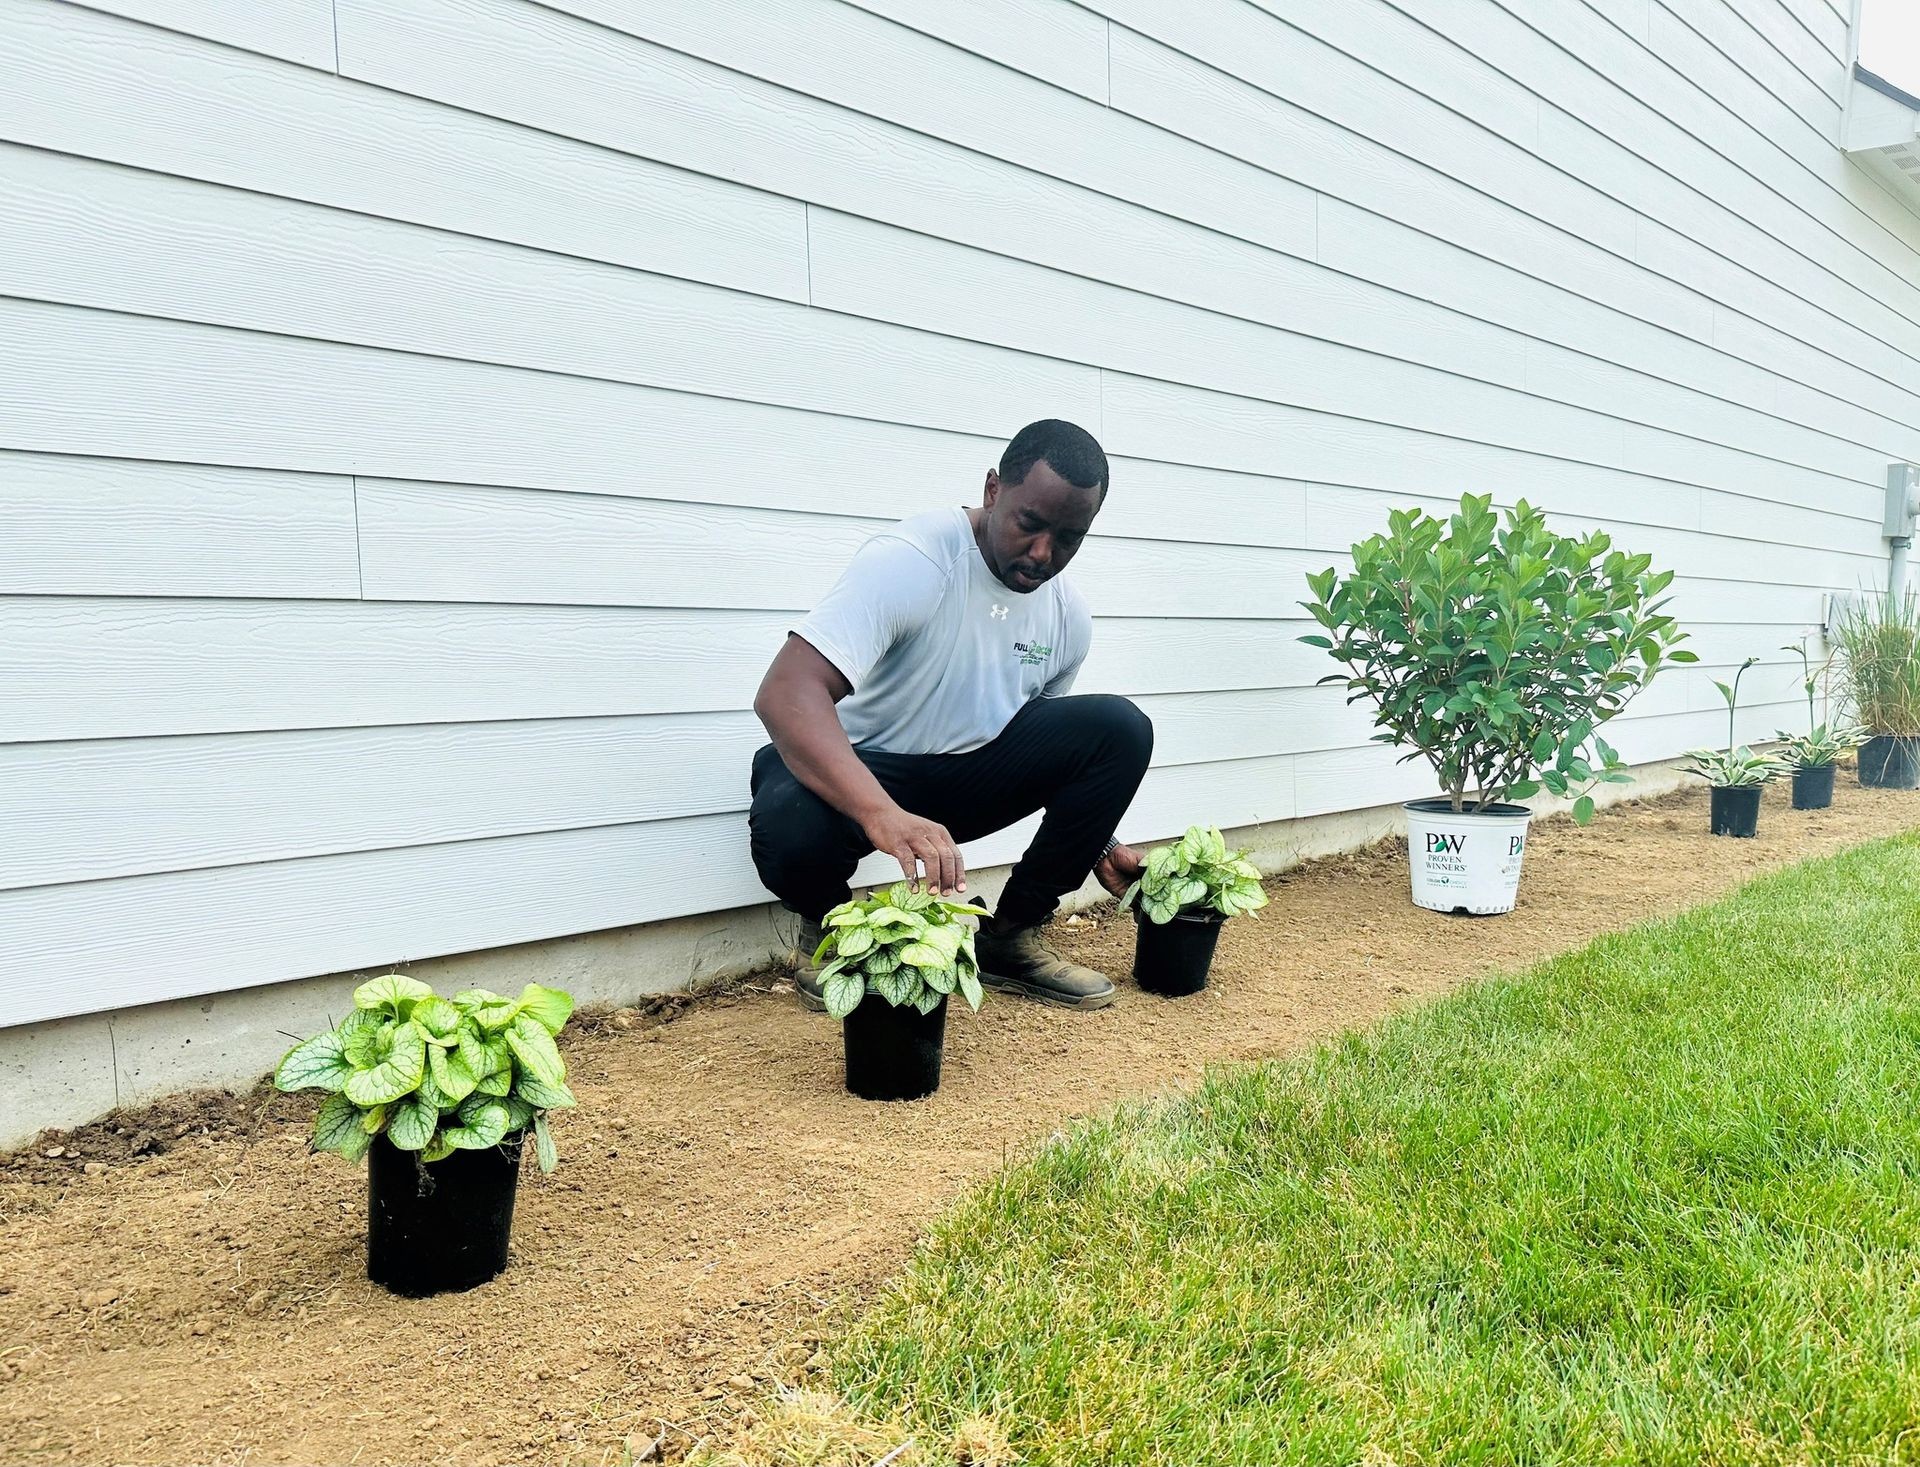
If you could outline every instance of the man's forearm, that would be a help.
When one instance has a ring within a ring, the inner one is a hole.
[[[851,693],[845,677],[804,640],[794,635],[773,661],[753,705],[786,766],[800,784],[859,825],[876,850],[897,860],[907,881],[925,880],[932,891],[956,895],[965,892],[965,861],[945,826],[906,811],[888,794],[855,753],[838,718],[835,702]]]
[[[800,783],[865,828],[874,817],[895,804],[853,750],[838,719],[831,697],[815,685],[776,688],[755,707],[784,763]]]

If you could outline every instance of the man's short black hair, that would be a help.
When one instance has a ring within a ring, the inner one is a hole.
[[[1109,484],[1108,458],[1095,438],[1084,429],[1066,420],[1048,419],[1034,422],[1021,429],[1009,443],[997,468],[1001,481],[1018,486],[1035,463],[1045,461],[1058,476],[1079,488],[1099,488],[1103,499]]]

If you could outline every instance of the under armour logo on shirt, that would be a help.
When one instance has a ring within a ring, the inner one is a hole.
[[[1003,620],[1007,618],[1009,614],[1009,609],[1004,605],[997,604],[992,607],[991,612],[992,619]]]

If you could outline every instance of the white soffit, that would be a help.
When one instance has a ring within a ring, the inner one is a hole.
[[[1920,99],[1856,64],[1844,124],[1844,146],[1850,157],[1884,184],[1905,205],[1920,215]]]

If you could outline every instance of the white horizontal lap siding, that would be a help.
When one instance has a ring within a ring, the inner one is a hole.
[[[1041,414],[1082,420],[1113,453],[1113,494],[1073,573],[1097,617],[1080,691],[1130,694],[1156,722],[1156,763],[1120,831],[1129,840],[1329,812],[1429,793],[1431,772],[1378,743],[1306,635],[1305,581],[1407,504],[1442,512],[1469,489],[1655,557],[1701,663],[1666,669],[1607,734],[1629,759],[1655,759],[1725,737],[1715,682],[1752,655],[1737,735],[1759,739],[1797,718],[1799,663],[1782,648],[1818,624],[1828,591],[1879,583],[1885,462],[1920,455],[1920,228],[1833,155],[1845,28],[1828,0],[1464,0],[1198,0],[1194,3],[898,0],[354,0],[247,7],[224,0],[15,0],[0,6],[0,176],[0,827],[21,835],[0,854],[0,1011],[19,1021],[764,901],[746,854],[747,761],[764,736],[749,707],[765,662],[866,536],[899,516],[974,500],[1009,431]],[[976,865],[1012,859],[1033,821],[972,846]],[[29,979],[55,962],[71,985],[38,1008]]]
[[[848,0],[858,7],[951,43],[957,47],[1029,73],[1043,81],[1103,103],[1107,100],[1106,69],[1106,24],[1099,15],[1074,4],[1043,0],[973,0],[958,6],[947,0]]]
[[[76,0],[81,5],[229,46],[295,62],[330,74],[336,68],[331,0],[178,0]]]
[[[361,489],[367,596],[395,599],[674,606],[771,606],[803,611],[823,596],[859,545],[886,522],[767,511],[671,506],[618,498],[381,484]],[[1240,616],[1289,615],[1316,556],[1298,549],[1099,537],[1076,564],[1073,576],[1097,614],[1119,614],[1143,602],[1162,617],[1208,617],[1227,607]]]
[[[1757,199],[1769,219],[1788,218],[1800,230],[1809,220],[1898,279],[1904,278],[1903,252],[1920,236],[1920,221],[1883,195],[1847,194],[1848,207],[1835,208],[1831,193],[1836,153],[1831,141],[1800,126],[1772,126],[1763,109],[1776,105],[1743,73],[1662,11],[1657,45],[1650,28],[1621,33],[1587,5],[1536,7],[1509,0],[1503,5],[1516,20],[1559,45],[1555,53],[1530,49],[1514,63],[1550,97],[1576,97],[1578,112],[1616,141],[1725,202],[1736,196]],[[1860,267],[1850,250],[1833,255],[1816,247],[1808,256],[1826,267]],[[1753,192],[1757,184],[1796,208],[1785,213]],[[1716,167],[1715,154],[1735,167]]]
[[[774,445],[820,433],[829,443],[845,434],[833,415],[791,414],[725,397],[597,378],[43,303],[0,300],[0,443],[19,448],[481,483],[542,485],[620,493],[665,476],[682,498],[706,498],[701,466],[725,463],[729,435],[756,418],[766,439],[744,445],[734,467],[765,465],[775,478],[747,482],[759,494],[777,493],[780,458]],[[971,403],[1001,424],[1040,403],[1062,416],[1099,423],[1098,371],[897,331],[911,369],[890,379],[876,360],[861,366],[853,348],[844,367],[802,331],[791,354],[813,359],[817,381],[789,366],[763,369],[788,376],[800,395],[850,401],[862,376],[897,404],[917,378],[938,417],[954,418]],[[819,448],[801,447],[796,469],[848,475],[848,460],[823,463]],[[715,374],[725,370],[718,344],[704,349]]]
[[[1831,315],[1752,270],[1736,267],[1678,235],[1658,263],[1646,260],[1640,238],[1656,221],[1436,105],[1414,111],[1448,124],[1396,140],[1411,156],[1362,132],[1342,131],[1287,101],[1303,63],[1288,54],[1262,55],[1255,38],[1287,28],[1244,5],[1229,11],[1221,0],[1219,20],[1235,22],[1235,33],[1203,45],[1180,30],[1185,49],[1116,25],[1113,60],[1115,105],[1294,179],[1505,262],[1514,263],[1675,331],[1697,337],[1715,302],[1756,314],[1783,313],[1796,350],[1774,369],[1815,385],[1858,373],[1875,378],[1888,402],[1901,402],[1920,340],[1920,326],[1872,302],[1860,301],[1845,316]],[[1368,105],[1403,131],[1409,125],[1377,95],[1378,89],[1352,88]],[[1154,28],[1169,35],[1172,21],[1139,0],[1127,0],[1159,18]],[[1724,229],[1715,242],[1732,247]]]
[[[1313,239],[1269,237],[1267,249],[1104,195],[716,67],[684,77],[685,59],[638,44],[616,70],[603,66],[597,48],[570,55],[568,96],[600,94],[602,105],[578,107],[580,135],[607,146],[582,155],[593,162],[623,157],[608,148],[653,149],[709,172],[798,192],[836,207],[1212,307],[1481,375],[1518,356],[1438,307],[1404,294],[1438,280],[1455,288],[1475,278],[1452,263],[1397,290],[1338,271],[1367,273],[1366,247],[1393,224],[1379,214],[1360,214],[1343,224],[1353,237],[1332,251],[1325,236],[1341,200],[1320,198],[1321,271],[1284,252],[1313,259]],[[495,167],[452,200],[441,199],[448,167],[411,179],[406,196],[381,188],[388,173],[370,159],[358,171],[337,166],[335,154],[365,153],[374,145],[350,127],[337,94],[310,95],[253,59],[232,53],[157,119],[147,111],[122,116],[71,99],[118,93],[144,53],[118,34],[86,32],[34,55],[36,70],[60,81],[9,121],[22,139],[221,180],[268,193],[292,192],[343,207],[534,243],[797,298],[803,278],[798,221],[726,231],[727,220],[758,196],[770,207],[788,202],[629,158],[661,176],[599,181],[564,206],[529,214],[544,232],[497,208],[483,218],[459,212],[484,183],[483,201],[517,198],[526,163],[515,150],[540,134],[458,111],[468,169]],[[1576,350],[1698,385],[1739,405],[1754,400],[1767,410],[1788,379],[1760,374],[1759,388],[1742,380],[1741,364],[1654,341],[1641,350],[1640,334],[1616,325],[1590,337],[1564,317],[1586,305],[1578,296],[1520,273],[1480,264],[1496,276],[1447,305],[1528,331],[1544,319]],[[1801,388],[1790,424],[1861,415],[1850,399],[1873,401],[1873,387],[1835,379],[1839,399]],[[729,272],[742,242],[762,237],[794,241],[792,278],[747,268]],[[367,90],[367,106],[399,111],[380,120],[408,139],[409,154],[438,140],[403,104],[432,108],[392,92]],[[310,138],[290,124],[263,143],[256,113],[271,123],[322,110],[334,150],[316,161]],[[474,39],[455,30],[434,37],[451,61],[506,68],[509,53],[473,52]],[[1410,268],[1409,251],[1445,249],[1436,238],[1403,234],[1390,241],[1391,266],[1378,277],[1397,286]],[[1322,132],[1304,117],[1279,157],[1294,167],[1327,153]],[[617,215],[621,201],[677,181],[658,218],[639,225]],[[1312,179],[1325,188],[1370,181],[1380,168],[1355,173],[1336,148]],[[691,103],[685,87],[708,83],[703,128],[680,128],[679,113]],[[1555,362],[1526,364],[1547,396],[1572,354],[1555,344]],[[1659,280],[1632,270],[1619,298],[1640,310]],[[1011,236],[992,221],[1014,215],[1050,218],[1050,229]],[[469,106],[499,105],[515,77],[501,69]],[[1711,438],[1720,419],[1680,403],[1667,410],[1666,426],[1683,414]],[[542,127],[561,127],[566,119],[549,114],[560,98],[540,95],[540,108],[517,114]],[[713,196],[694,195],[710,216],[684,223],[673,207],[702,184]],[[196,93],[244,93],[245,107],[195,107]],[[1473,198],[1457,187],[1440,232],[1461,228],[1460,206]],[[1603,269],[1603,255],[1561,277],[1580,285]],[[1253,103],[1264,114],[1285,114],[1285,106],[1262,92]],[[388,25],[421,22],[417,6],[383,18]],[[578,221],[579,239],[555,236],[553,220]],[[875,160],[899,155],[899,175],[883,178]],[[1183,267],[1196,250],[1211,261],[1204,273]],[[1630,377],[1621,373],[1607,383],[1614,394],[1631,391]],[[1711,336],[1711,313],[1702,309],[1696,330],[1703,341]],[[1393,208],[1407,200],[1363,194],[1376,207]],[[1823,371],[1847,378],[1855,369],[1822,361]],[[1642,392],[1620,399],[1643,409],[1651,399]],[[1414,169],[1382,153],[1381,168]],[[167,55],[169,68],[205,58]],[[1914,438],[1906,421],[1882,429]],[[1783,359],[1776,351],[1757,354],[1769,366]],[[719,126],[743,108],[737,130]],[[240,115],[250,125],[228,138]],[[673,249],[685,239],[704,249]],[[657,126],[637,126],[657,112]]]
[[[23,744],[0,747],[0,823],[18,838],[0,853],[0,890],[190,869],[744,811],[750,755],[766,740],[755,718],[743,710],[727,713],[583,718]],[[1348,704],[1342,688],[1312,684],[1335,664],[1294,641],[1281,668],[1299,687],[1135,695],[1156,728],[1156,768],[1215,764],[1357,747],[1374,733],[1369,709]],[[1765,648],[1770,662],[1749,672],[1742,691],[1756,707],[1796,694],[1799,665],[1780,658],[1780,628],[1743,628],[1739,634],[1695,639],[1705,668],[1669,668],[1631,706],[1620,727],[1716,706],[1710,674],[1724,675],[1733,655]]]
[[[1083,418],[1098,415],[1093,371],[925,336],[895,326],[811,311],[804,305],[217,188],[124,168],[82,165],[31,150],[6,148],[0,162],[19,185],[0,257],[0,278],[16,296],[594,378],[855,416],[973,430],[1005,420],[1023,402],[1057,398]]]
[[[282,65],[54,0],[12,0],[0,13],[0,35],[12,63],[0,100],[0,137],[53,150],[394,219],[801,300],[806,299],[804,209],[797,201],[739,186],[722,176],[689,172],[407,95]]]
[[[1217,45],[1195,53],[1257,84],[1293,78],[1282,93],[1290,102],[1377,138],[1467,183],[1510,197],[1521,191],[1546,205],[1543,216],[1566,222],[1551,211],[1558,199],[1577,210],[1584,189],[1644,214],[1687,221],[1689,232],[1725,253],[1778,267],[1783,280],[1817,292],[1843,278],[1869,301],[1891,303],[1912,319],[1920,300],[1912,283],[1874,257],[1832,247],[1833,235],[1649,108],[1628,107],[1590,55],[1590,44],[1567,54],[1491,4],[1447,5],[1441,0],[1400,0],[1405,17],[1320,0],[1266,6],[1289,26],[1203,3],[1174,24],[1141,0],[1103,0],[1111,13],[1163,41],[1178,44],[1197,31]],[[1556,100],[1600,130],[1577,146],[1558,135]],[[1354,85],[1362,61],[1405,85]],[[1857,302],[1845,293],[1833,297],[1843,313]],[[1863,323],[1875,325],[1869,304]]]
[[[409,477],[431,470],[467,480],[702,500],[723,495],[759,502],[846,502],[850,469],[883,436],[841,418],[783,412],[715,397],[587,378],[24,302],[0,304],[0,431],[10,443],[64,453],[89,452],[184,460],[233,459],[307,471]],[[1572,513],[1595,513],[1690,528],[1700,523],[1690,483],[1380,423],[1361,413],[1327,414],[1108,372],[1078,416],[1089,423],[1110,412],[1109,444],[1122,454],[1269,477],[1302,472],[1329,479],[1361,469],[1382,489],[1446,497],[1470,487]],[[943,500],[974,493],[985,443],[903,434],[912,456],[941,471],[914,478],[908,503],[876,499],[869,511],[879,519],[924,506],[962,462],[973,465]],[[1200,498],[1218,507],[1213,534],[1228,537],[1232,493],[1252,487],[1230,475],[1191,477]],[[1879,491],[1860,481],[1830,492],[1829,507],[1864,527]],[[1120,520],[1139,530],[1157,478],[1170,494],[1186,488],[1179,470],[1153,469]],[[1000,382],[1008,407],[1045,401],[1050,411],[1076,415],[1075,391],[1015,395]],[[1764,521],[1774,506],[1755,499],[1748,513]],[[1822,477],[1802,470],[1790,481],[1818,487]],[[826,457],[817,440],[845,449],[846,457]],[[1730,494],[1747,486],[1727,475]]]
[[[827,589],[859,544],[883,525],[820,515],[667,505],[609,497],[375,483],[362,487],[363,573],[369,598],[806,609]],[[1349,522],[1357,533],[1316,550],[1092,537],[1071,573],[1097,615],[1149,609],[1157,617],[1207,618],[1229,608],[1235,616],[1294,616],[1308,573],[1380,524],[1394,497],[1367,494],[1369,514]],[[1649,552],[1666,568],[1699,580],[1751,580],[1812,586],[1846,583],[1875,568],[1870,531],[1858,529],[1838,551],[1759,537],[1768,523],[1723,515],[1709,532],[1607,524],[1624,548]],[[1601,523],[1596,515],[1571,512],[1568,529]],[[1797,528],[1788,512],[1772,518],[1782,532]]]
[[[1774,43],[1783,32],[1772,0],[1671,0],[1654,0],[1656,31],[1661,13],[1681,22],[1759,84],[1773,100],[1772,111],[1776,122],[1789,123],[1789,113],[1814,134],[1832,139],[1842,105],[1838,89],[1826,90],[1833,73],[1827,70],[1818,80]],[[1844,69],[1835,58],[1834,71]]]
[[[545,44],[558,45],[568,22],[550,13],[490,0],[422,30],[431,17],[422,5],[376,17],[384,45],[369,48],[369,65],[382,80],[602,142],[806,194],[832,207],[1190,298],[1197,289],[1217,309],[1248,291],[1207,290],[1206,278],[1180,269],[1165,240],[1180,233],[1166,218],[1089,189],[1110,189],[1164,211],[1176,207],[1148,184],[1056,149],[1036,151],[1024,135],[954,133],[987,152],[967,153],[931,141],[947,119],[925,117],[915,99],[942,90],[949,49],[868,24],[854,28],[884,73],[920,60],[928,83],[909,97],[858,93],[859,53],[809,60],[793,91],[650,45],[600,33],[565,52],[566,96],[522,86],[513,40],[534,27]],[[1302,113],[1282,149],[1258,158],[1263,215],[1257,228],[1195,210],[1196,220],[1223,233],[1185,246],[1265,271],[1234,231],[1272,251],[1314,257],[1311,235],[1276,226],[1275,206],[1293,197],[1280,174],[1289,169],[1323,190],[1353,191],[1387,214],[1412,212],[1443,238],[1462,229],[1461,212],[1486,214],[1485,247],[1499,255],[1515,230],[1508,211],[1383,150],[1367,169],[1355,170],[1354,149],[1379,149],[1359,134],[1335,138]],[[648,30],[751,68],[764,58],[736,56],[683,6]],[[1638,311],[1661,309],[1662,278],[1615,259],[1622,300]],[[701,82],[709,84],[714,113],[704,129],[675,128],[675,117]],[[1711,306],[1680,292],[1667,305],[1704,340],[1711,338]],[[1855,392],[1856,368],[1821,355],[1808,357],[1805,372]],[[989,221],[1043,213],[1052,221],[1048,231],[1012,236]],[[1203,173],[1218,166],[1219,149],[1188,145],[1182,159]],[[1605,264],[1589,258],[1559,278],[1581,283],[1605,279]],[[1265,92],[1254,103],[1268,126],[1293,110]],[[1075,126],[1132,127],[1101,112],[1073,112]],[[1134,130],[1107,144],[1135,167]],[[906,131],[870,114],[890,109],[921,132]],[[1116,66],[1128,65],[1128,33],[1116,36]],[[1631,228],[1623,225],[1613,243],[1631,256]],[[1084,190],[1038,176],[1041,169],[1088,186]],[[883,176],[877,164],[899,158],[900,172]],[[1157,76],[1146,84],[1146,101],[1167,85]],[[977,185],[995,196],[975,201],[964,191]],[[1896,418],[1911,404],[1893,391]],[[1009,168],[993,161],[1001,155],[1026,166]],[[1771,352],[1758,360],[1773,367],[1782,357]],[[844,108],[818,97],[855,99]]]
[[[1699,93],[1711,99],[1722,113],[1739,119],[1748,130],[1791,157],[1811,176],[1852,206],[1852,211],[1873,220],[1896,237],[1910,240],[1920,221],[1842,153],[1831,136],[1807,125],[1788,113],[1783,118],[1781,104],[1762,84],[1687,23],[1656,2],[1650,18],[1647,49]],[[1833,226],[1853,237],[1854,215],[1845,209],[1825,216]]]
[[[798,616],[791,613],[513,605],[152,600],[0,597],[0,633],[14,692],[0,707],[0,744],[419,723],[745,711],[767,661]],[[1306,686],[1335,667],[1296,639],[1314,628],[1301,612],[1286,620],[1161,618],[1145,614],[1137,596],[1118,616],[1097,618],[1094,646],[1079,691],[1145,694]],[[1673,610],[1692,631],[1696,651],[1726,665],[1769,651],[1819,621],[1824,591],[1753,582],[1679,580],[1673,588]]]
[[[1524,80],[1540,104],[1538,138],[1521,140],[1538,156],[1649,216],[1680,227],[1698,242],[1760,266],[1778,266],[1781,283],[1846,306],[1859,297],[1893,307],[1910,322],[1920,308],[1920,295],[1909,275],[1920,222],[1895,207],[1870,218],[1857,209],[1833,208],[1829,189],[1779,145],[1778,131],[1766,135],[1579,4],[1552,6],[1439,6],[1408,0],[1409,5],[1455,42],[1438,61],[1414,68],[1405,48],[1382,44],[1355,12],[1321,3],[1314,15],[1340,24],[1343,43],[1366,46],[1373,60],[1416,89],[1495,128],[1499,120],[1472,105],[1486,74]],[[1820,156],[1831,156],[1831,142],[1819,140]]]
[[[357,597],[360,590],[353,487],[348,478],[124,460],[0,452],[0,596],[24,593],[141,596]]]
[[[1510,371],[1482,367],[1482,380],[1175,303],[819,210],[813,223],[815,304],[1037,351],[1064,339],[1102,367],[1348,416],[1561,456],[1757,494],[1787,496],[1813,485],[1868,506],[1872,471],[1885,465],[1880,454],[1812,437],[1778,447],[1806,461],[1786,462],[1657,429],[1487,381],[1484,374],[1511,375],[1514,388],[1526,386],[1529,366],[1542,384],[1564,383],[1552,354],[1531,363],[1527,342],[1499,330],[1459,323],[1454,331],[1506,357]],[[1726,436],[1747,444],[1767,433],[1737,426]],[[1698,407],[1689,429],[1722,403]]]
[[[394,724],[744,710],[796,613],[653,610],[627,608],[367,603],[100,600],[0,599],[0,634],[14,693],[0,705],[0,743]],[[1123,615],[1098,619],[1094,651],[1079,690],[1135,693],[1263,688],[1319,676],[1292,640],[1311,628],[1307,621],[1179,620]]]
[[[1848,35],[1848,19],[1845,7],[1840,0],[1780,0],[1781,5],[1826,53],[1825,60],[1838,60],[1844,63],[1847,55]]]

